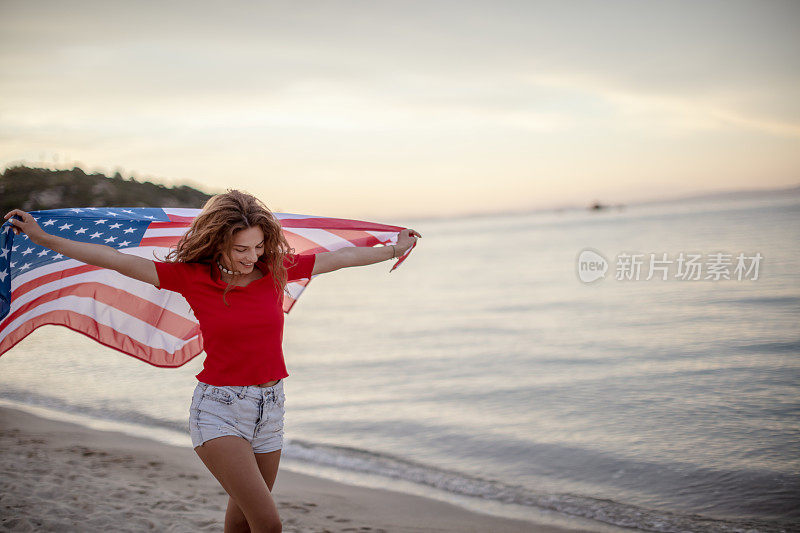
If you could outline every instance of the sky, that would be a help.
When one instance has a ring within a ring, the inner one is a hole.
[[[800,182],[800,1],[469,1],[232,1],[153,2],[0,0],[0,168],[22,163],[122,174],[169,185],[189,184],[215,194],[234,187],[257,195],[274,211],[402,222],[402,218],[535,209],[604,202],[618,203],[712,191],[785,187]]]

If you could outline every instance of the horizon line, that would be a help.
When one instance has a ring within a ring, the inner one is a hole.
[[[502,215],[521,215],[545,212],[572,210],[589,210],[594,205],[599,205],[606,209],[679,201],[685,201],[741,194],[791,192],[800,190],[800,182],[792,186],[771,188],[753,188],[723,189],[711,191],[700,191],[680,194],[675,196],[661,197],[646,197],[623,203],[603,203],[596,199],[582,205],[572,203],[560,205],[473,212],[468,211],[443,215],[418,215],[405,219],[414,221],[429,220],[456,219],[470,217],[488,217]],[[121,173],[122,167],[115,167],[114,174],[142,183],[148,182],[168,186],[164,183],[158,183],[162,179],[174,182],[168,187],[173,188],[188,186],[204,194],[212,196],[219,193],[206,191],[198,187],[199,184],[190,180],[174,180],[170,178],[158,178],[150,175],[140,176],[136,172],[129,173],[127,177]],[[109,179],[114,176],[107,176],[105,167],[93,167],[90,172],[79,166],[75,165],[71,168],[59,168],[55,165],[51,166],[31,166],[23,160],[6,163],[3,170],[3,174],[11,168],[23,166],[30,169],[56,171],[70,171],[78,169],[88,175],[99,174]]]

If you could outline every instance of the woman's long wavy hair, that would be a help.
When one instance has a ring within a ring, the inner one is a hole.
[[[287,280],[287,273],[283,263],[285,255],[293,252],[284,235],[280,223],[260,200],[249,194],[236,190],[228,189],[226,193],[215,195],[206,202],[201,212],[193,221],[189,229],[179,241],[175,249],[169,252],[165,259],[172,262],[192,262],[205,263],[216,266],[217,261],[225,257],[229,265],[233,264],[231,253],[233,245],[233,235],[238,231],[252,227],[260,227],[264,233],[265,238],[262,256],[272,275],[279,294],[283,293]],[[233,286],[229,282],[223,294],[223,304],[228,305],[225,297]]]

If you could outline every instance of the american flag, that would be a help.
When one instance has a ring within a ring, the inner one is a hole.
[[[103,344],[156,366],[165,367],[181,366],[203,351],[203,343],[198,321],[183,296],[122,275],[115,271],[94,266],[69,258],[31,242],[26,234],[15,235],[8,220],[0,228],[0,356],[38,327],[49,324],[66,326]],[[127,253],[161,261],[187,230],[201,209],[169,208],[111,208],[90,207],[29,212],[44,230],[51,234],[78,241],[105,244]],[[299,254],[314,254],[352,246],[363,247],[396,243],[401,227],[353,220],[275,213],[290,245]],[[284,312],[288,313],[311,279],[307,279],[288,283],[284,300]],[[410,248],[391,268],[396,269],[411,252]]]

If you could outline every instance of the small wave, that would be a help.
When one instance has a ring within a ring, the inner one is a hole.
[[[754,353],[800,353],[800,341],[778,342],[766,342],[750,344],[736,344],[731,347],[739,352]]]
[[[662,511],[657,511],[609,500],[570,494],[555,494],[535,493],[525,488],[425,465],[387,454],[381,454],[351,447],[317,444],[293,438],[284,449],[283,455],[290,458],[316,464],[408,481],[462,496],[468,496],[511,504],[538,508],[590,519],[612,525],[656,532],[737,532],[746,533],[787,531],[786,527],[758,520],[749,520],[733,522],[709,518],[698,515],[683,515]]]
[[[745,296],[734,298],[718,298],[711,300],[700,300],[693,302],[687,302],[701,307],[705,307],[709,305],[715,305],[728,307],[731,306],[741,306],[746,305],[753,306],[780,307],[782,306],[800,308],[800,297],[796,296],[788,296],[782,295],[780,296]]]
[[[99,407],[69,404],[62,399],[42,395],[34,392],[24,391],[5,390],[0,392],[0,397],[5,399],[24,404],[72,414],[86,416],[97,419],[122,423],[134,424],[165,429],[185,434],[189,432],[188,422],[179,422],[153,417],[133,410],[113,409]]]

